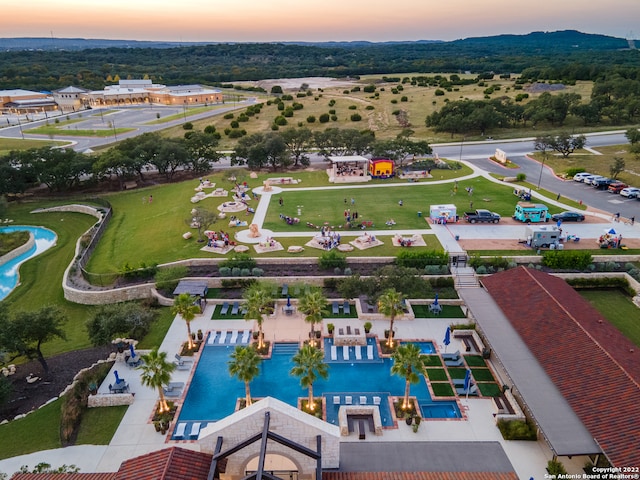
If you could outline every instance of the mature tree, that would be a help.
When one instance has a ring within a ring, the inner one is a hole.
[[[168,182],[172,180],[178,168],[186,166],[188,164],[189,154],[182,141],[171,139],[163,139],[160,144],[156,155],[151,159],[150,163],[155,166],[160,174],[164,175]]]
[[[237,346],[231,354],[228,364],[229,373],[237,378],[245,384],[245,390],[246,406],[251,405],[250,383],[260,372],[260,368],[261,358],[252,346]]]
[[[205,174],[211,170],[212,163],[216,163],[220,161],[223,155],[217,149],[219,144],[220,134],[214,131],[210,133],[192,131],[185,133],[185,137],[184,144],[189,156],[188,163],[189,168],[196,174]]]
[[[251,135],[247,137],[243,137],[239,140],[234,153],[231,158],[231,165],[246,165],[251,169],[258,169],[270,166],[275,170],[289,166],[291,161],[287,154],[286,145],[281,135],[276,132],[271,132],[266,134],[258,133]]]
[[[293,166],[300,166],[298,165],[308,166],[310,162],[309,157],[307,153],[312,145],[313,135],[310,129],[304,127],[299,128],[288,128],[282,131],[281,135],[284,141],[290,156],[293,158]]]
[[[191,227],[195,226],[198,231],[198,242],[204,242],[203,232],[209,229],[209,227],[216,222],[218,217],[215,213],[202,208],[194,208],[191,212],[191,216],[187,219],[185,219],[185,223]]]
[[[158,390],[160,400],[158,411],[165,412],[169,410],[163,389],[171,380],[171,375],[177,366],[172,362],[167,361],[167,352],[159,352],[157,348],[147,354],[141,355],[142,364],[135,368],[141,371],[140,378],[142,385]]]
[[[245,301],[246,312],[244,316],[245,320],[255,320],[258,326],[259,331],[258,340],[258,348],[262,350],[264,343],[262,325],[264,321],[264,316],[272,314],[274,310],[274,300],[271,293],[272,286],[264,282],[256,282],[249,287],[244,293],[243,297]]]
[[[376,156],[393,159],[396,163],[400,168],[409,157],[413,157],[427,155],[432,153],[432,149],[426,141],[413,141],[405,137],[399,137],[392,140],[387,140],[377,141],[372,144],[372,154]]]
[[[640,143],[640,129],[634,128],[633,128],[626,130],[625,135],[630,144],[633,145]]]
[[[111,148],[100,155],[93,165],[93,173],[99,177],[108,177],[115,176],[119,183],[121,189],[123,189],[124,182],[127,177],[136,173],[134,161],[121,150],[116,148]]]
[[[420,358],[420,348],[416,345],[412,343],[399,345],[392,356],[393,364],[391,368],[391,373],[405,379],[405,391],[403,400],[402,409],[405,410],[409,408],[410,404],[409,405],[410,384],[414,384],[418,383],[420,379],[419,375],[423,372],[424,366]]]
[[[616,179],[620,173],[624,172],[626,164],[624,159],[622,157],[614,156],[613,161],[615,162],[611,164],[609,170],[611,178]]]
[[[0,195],[24,193],[29,185],[37,181],[37,177],[31,168],[31,153],[28,151],[12,151],[0,158]]]
[[[200,312],[200,307],[195,304],[196,300],[195,298],[187,293],[182,293],[175,298],[171,311],[172,315],[180,315],[186,323],[188,332],[188,348],[193,350],[194,345],[190,327],[190,323]]]
[[[566,158],[576,150],[584,147],[586,143],[586,137],[582,135],[573,136],[565,132],[558,135],[549,135],[537,137],[534,141],[534,148],[539,151],[553,150],[559,153],[565,158]]]
[[[378,299],[378,311],[390,319],[389,334],[387,344],[391,349],[393,346],[393,329],[395,318],[404,311],[404,307],[403,302],[404,298],[401,293],[394,289],[387,289]]]
[[[155,316],[154,312],[135,302],[124,302],[120,303],[98,306],[93,315],[86,324],[89,338],[94,346],[107,345],[115,338],[122,337],[140,339],[148,333],[151,324]]]
[[[282,87],[278,85],[273,85],[270,91],[271,95],[272,94],[278,95],[283,93],[283,91]]]
[[[315,409],[315,404],[313,392],[313,383],[319,378],[326,379],[328,376],[328,366],[324,361],[324,355],[322,351],[310,344],[305,344],[292,358],[294,365],[289,374],[300,378],[301,386],[308,389],[308,407],[311,412]]]
[[[298,308],[305,316],[305,321],[311,325],[310,338],[311,345],[313,345],[315,341],[315,336],[314,327],[316,323],[321,323],[323,320],[323,312],[327,303],[327,299],[319,288],[314,288],[303,294],[303,295],[299,300]]]
[[[90,156],[79,153],[70,148],[60,149],[53,149],[49,147],[44,147],[36,149],[30,150],[29,167],[37,176],[40,182],[44,183],[52,191],[68,191],[80,184],[81,177],[91,173],[94,159]]]
[[[15,355],[12,359],[23,356],[29,359],[37,359],[48,374],[48,365],[41,350],[42,344],[56,338],[67,339],[62,325],[67,321],[64,315],[57,306],[49,305],[34,311],[16,313],[11,320],[8,314],[0,312],[0,348]]]

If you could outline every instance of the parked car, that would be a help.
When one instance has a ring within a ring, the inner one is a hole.
[[[630,187],[626,187],[628,188],[625,188],[620,191],[620,195],[621,195],[628,198],[637,198],[640,194],[640,188]]]
[[[592,175],[585,178],[584,183],[589,185],[593,185],[594,182],[601,179],[605,179],[607,177],[600,175]]]
[[[617,182],[610,184],[608,188],[608,191],[612,193],[620,193],[621,190],[628,187],[628,185],[622,182]]]
[[[599,179],[592,182],[592,186],[597,189],[606,190],[608,189],[609,185],[616,182],[616,180],[609,178],[605,178],[603,179]]]
[[[573,176],[573,180],[577,182],[584,182],[585,178],[593,175],[592,173],[586,172],[582,172],[578,173]]]
[[[585,217],[583,214],[577,212],[569,211],[565,211],[560,213],[554,214],[550,217],[554,221],[560,220],[564,222],[572,222],[570,221],[580,222],[584,221]]]

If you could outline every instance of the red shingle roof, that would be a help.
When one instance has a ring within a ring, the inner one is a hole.
[[[121,467],[114,478],[115,480],[206,480],[213,455],[176,447],[171,447],[133,458],[122,463]]]
[[[626,338],[563,280],[536,270],[520,267],[495,274],[483,279],[483,284],[589,431],[615,466],[640,465],[640,353],[638,348]]]
[[[323,472],[322,476],[322,480],[519,480],[515,472],[502,473],[492,472],[377,472],[373,473],[367,472]]]

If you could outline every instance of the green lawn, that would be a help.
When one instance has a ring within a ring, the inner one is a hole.
[[[60,433],[61,401],[57,400],[23,418],[0,426],[0,459],[8,458],[19,455],[45,450],[61,448]]]
[[[638,319],[640,315],[638,307],[634,305],[631,299],[621,291],[616,289],[612,290],[602,290],[580,289],[576,291],[584,298],[631,341],[636,345],[640,347],[640,323]]]
[[[20,139],[8,138],[0,138],[0,156],[3,156],[14,150],[24,150],[32,148],[39,148],[56,145],[59,146],[68,144],[68,142],[59,142],[47,140]]]
[[[83,414],[75,445],[107,445],[111,440],[122,420],[129,406],[117,406],[112,407],[88,408]]]
[[[427,368],[426,373],[428,378],[431,382],[444,381],[448,381],[448,378],[446,374],[446,370],[443,368]]]
[[[431,385],[434,395],[437,396],[450,397],[455,395],[452,386],[449,382],[434,382],[436,383],[431,383]]]
[[[436,314],[429,312],[428,305],[410,305],[413,311],[416,318],[466,318],[466,316],[463,312],[460,306],[442,305],[442,314]]]
[[[56,339],[43,345],[43,352],[48,356],[67,351],[90,347],[85,328],[85,322],[92,307],[72,303],[65,300],[61,286],[63,273],[74,256],[76,240],[96,221],[92,216],[76,213],[64,213],[60,212],[31,214],[29,212],[38,206],[51,206],[50,202],[37,204],[12,204],[8,216],[14,219],[14,225],[26,224],[43,226],[52,229],[58,236],[56,246],[20,266],[21,284],[5,299],[11,311],[27,311],[36,309],[46,305],[55,305],[62,309],[68,320],[65,326],[67,340]]]

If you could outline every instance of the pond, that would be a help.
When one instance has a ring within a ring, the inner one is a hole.
[[[30,249],[17,257],[7,262],[0,265],[0,301],[7,297],[11,292],[19,283],[19,267],[22,263],[55,245],[57,237],[54,231],[41,227],[29,226],[11,226],[9,227],[0,227],[0,233],[10,233],[20,231],[29,231],[34,235],[35,243]]]

